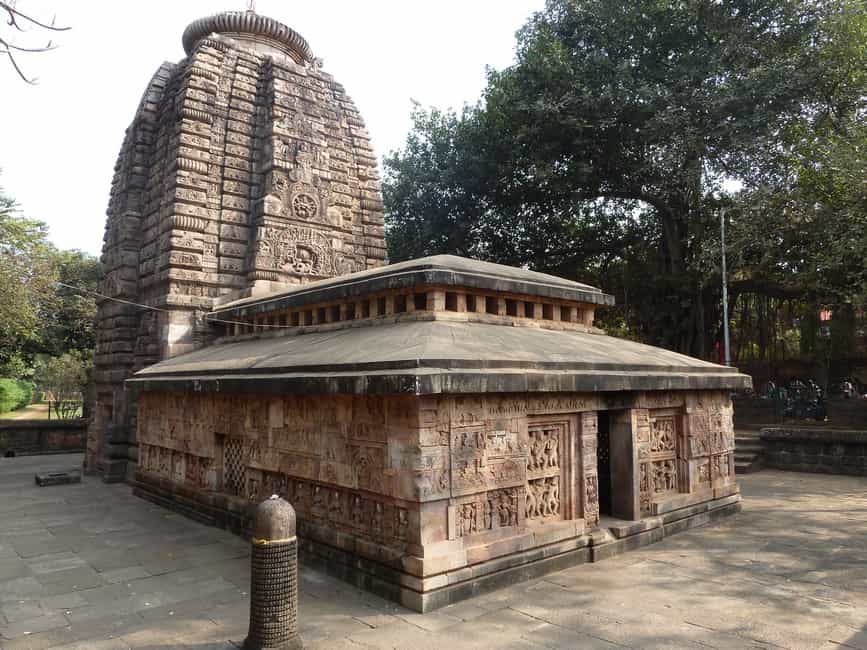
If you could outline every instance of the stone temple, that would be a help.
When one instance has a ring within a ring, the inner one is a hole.
[[[203,316],[221,300],[251,295],[377,266],[384,261],[383,213],[377,165],[361,116],[341,85],[322,70],[306,41],[291,28],[252,12],[230,12],[192,22],[182,35],[186,59],[161,65],[149,83],[124,140],[115,169],[103,249],[105,295],[158,308],[146,311],[115,300],[99,304],[96,358],[97,416],[89,436],[87,464],[112,480],[132,476],[127,463],[135,462],[135,408],[123,388],[123,381],[139,368],[203,345],[211,336]]]
[[[89,439],[88,464],[111,480],[127,476],[139,495],[208,522],[242,531],[248,526],[252,505],[276,492],[297,509],[304,560],[422,612],[502,585],[584,561],[596,561],[739,509],[730,392],[750,385],[736,370],[607,335],[594,326],[595,310],[614,303],[612,297],[593,287],[553,276],[445,255],[385,266],[381,203],[375,161],[359,115],[339,85],[322,71],[301,36],[282,24],[249,12],[223,14],[194,22],[183,35],[188,59],[159,69],[127,134],[115,175],[105,243],[106,290],[118,298],[159,308],[159,312],[109,300],[100,305],[98,368],[99,411]]]

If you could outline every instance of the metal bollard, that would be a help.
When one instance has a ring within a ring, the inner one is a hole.
[[[290,504],[276,494],[257,506],[253,528],[251,556],[251,598],[249,631],[243,645],[243,650],[302,650],[303,645],[297,630],[298,576],[296,521],[295,511]]]

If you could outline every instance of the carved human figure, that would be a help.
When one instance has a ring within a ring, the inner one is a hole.
[[[545,451],[545,466],[551,468],[559,466],[558,449],[558,437],[555,430],[551,432],[547,432],[548,434]]]
[[[548,483],[548,508],[547,506],[548,515],[554,516],[559,514],[560,501],[559,500],[559,478],[553,477],[546,479],[546,483]]]
[[[538,516],[538,505],[537,492],[536,494],[537,487],[535,482],[530,482],[527,487],[526,494],[525,518],[529,519]]]
[[[511,523],[511,512],[508,501],[508,497],[502,494],[497,503],[498,522],[500,527],[508,527]]]

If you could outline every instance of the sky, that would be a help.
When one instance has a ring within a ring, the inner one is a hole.
[[[197,18],[222,11],[247,9],[245,0],[112,0],[17,0],[18,10],[72,29],[51,36],[58,48],[48,53],[21,55],[19,60],[28,76],[39,78],[35,86],[20,81],[7,61],[0,58],[0,188],[17,200],[23,215],[47,222],[55,246],[100,254],[111,175],[125,130],[131,120],[146,85],[160,63],[182,59],[181,35],[186,25]],[[345,87],[363,115],[379,158],[402,145],[409,129],[412,99],[428,106],[459,108],[465,103],[475,103],[484,87],[486,65],[500,70],[513,62],[516,32],[545,2],[541,0],[256,0],[256,11],[284,22],[304,36],[327,70]],[[45,33],[16,34],[17,44],[28,46],[45,45]]]

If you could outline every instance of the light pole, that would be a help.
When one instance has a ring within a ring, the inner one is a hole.
[[[722,208],[720,212],[721,244],[721,261],[722,283],[723,328],[725,366],[731,366],[730,352],[729,331],[728,308],[727,279],[726,262],[725,221],[726,209]]]

